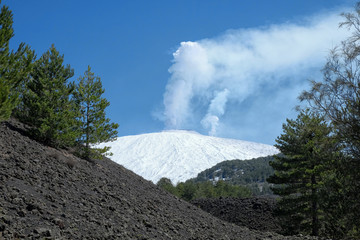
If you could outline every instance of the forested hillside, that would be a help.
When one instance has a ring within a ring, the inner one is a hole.
[[[199,175],[195,178],[191,180],[195,182],[200,182],[211,181],[216,182],[220,180],[223,180],[231,184],[245,186],[251,189],[252,193],[255,195],[263,195],[272,194],[270,187],[266,180],[269,176],[273,174],[274,172],[273,168],[268,164],[275,159],[271,156],[266,157],[262,157],[249,160],[230,160],[222,162],[209,169],[206,170],[198,174]]]

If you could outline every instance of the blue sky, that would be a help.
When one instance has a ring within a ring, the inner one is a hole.
[[[112,105],[106,111],[112,121],[119,123],[119,136],[138,134],[177,128],[196,131],[206,134],[271,144],[281,133],[281,126],[287,118],[296,118],[295,108],[297,95],[308,86],[308,80],[321,78],[320,70],[324,63],[329,50],[347,36],[347,31],[337,29],[340,12],[351,10],[356,1],[350,0],[258,0],[254,1],[218,0],[149,1],[145,0],[100,1],[44,0],[2,0],[13,11],[15,36],[10,44],[15,49],[21,41],[29,44],[40,57],[53,43],[75,71],[74,81],[91,65],[93,72],[102,79],[105,95]]]

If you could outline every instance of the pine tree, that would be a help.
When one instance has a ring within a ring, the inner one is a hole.
[[[331,121],[335,129],[339,141],[345,145],[344,152],[346,156],[339,160],[336,174],[337,180],[332,181],[343,188],[337,190],[337,196],[335,198],[340,199],[338,207],[339,211],[336,217],[338,223],[342,222],[342,227],[336,227],[339,234],[344,234],[351,238],[359,239],[360,237],[360,175],[360,72],[360,2],[355,5],[355,11],[341,14],[346,20],[339,25],[347,28],[351,31],[351,35],[331,51],[323,70],[323,79],[311,81],[311,89],[303,92],[300,96],[300,100],[308,102],[311,107],[312,111],[318,112]]]
[[[58,147],[65,147],[73,145],[77,136],[74,130],[75,120],[73,109],[73,103],[70,98],[71,94],[74,89],[74,84],[68,81],[74,74],[69,65],[63,66],[64,58],[56,49],[53,44],[50,49],[46,52],[35,62],[34,67],[31,73],[29,82],[25,86],[26,90],[23,94],[22,99],[23,102],[22,111],[19,115],[20,120],[28,124],[33,127],[31,132],[36,139],[51,146]]]
[[[80,137],[78,140],[80,144],[84,146],[84,150],[81,154],[86,160],[95,157],[100,157],[101,154],[107,154],[109,147],[93,149],[92,150],[91,145],[103,142],[106,142],[116,140],[118,124],[114,123],[110,123],[110,119],[106,117],[105,110],[110,104],[102,95],[105,91],[102,87],[101,79],[93,74],[89,65],[88,68],[84,75],[79,78],[79,82],[74,93],[74,101],[79,108],[78,111],[78,127],[80,131]]]
[[[15,52],[9,50],[9,41],[14,35],[12,26],[13,22],[13,17],[12,13],[6,5],[1,8],[0,19],[0,121],[7,120],[18,103],[18,94],[17,87],[23,82],[24,82],[31,69],[35,53],[27,46],[24,43],[20,44],[18,50]]]
[[[327,124],[323,118],[310,113],[309,111],[301,111],[296,120],[291,120],[287,119],[287,123],[283,125],[283,129],[284,133],[276,139],[277,144],[275,145],[280,151],[282,155],[275,156],[275,160],[269,163],[275,170],[274,175],[270,176],[267,181],[276,185],[273,189],[274,194],[281,196],[279,203],[278,213],[282,219],[283,226],[286,234],[298,234],[299,232],[318,236],[322,228],[324,193],[324,177],[333,171],[332,167],[332,161],[334,158],[334,153],[338,151],[338,145],[332,137],[332,128]]]
[[[156,184],[157,186],[170,193],[177,196],[179,195],[176,188],[172,183],[170,179],[164,177],[160,179]]]

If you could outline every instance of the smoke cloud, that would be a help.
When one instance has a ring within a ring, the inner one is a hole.
[[[163,116],[167,128],[176,129],[183,128],[206,131],[211,135],[217,135],[261,141],[255,138],[260,138],[262,134],[267,134],[273,139],[280,134],[281,125],[297,103],[296,99],[300,92],[306,88],[308,78],[320,77],[320,71],[325,61],[329,51],[349,35],[346,30],[337,28],[342,20],[338,13],[327,13],[305,19],[298,23],[288,23],[251,29],[230,30],[217,37],[195,41],[182,42],[179,47],[173,54],[173,61],[169,71],[171,75],[167,84],[163,100],[164,107]]]

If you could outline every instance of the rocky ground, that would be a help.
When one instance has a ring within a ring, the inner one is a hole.
[[[276,207],[276,201],[274,198],[258,197],[252,198],[231,198],[209,199],[201,199],[193,200],[191,203],[209,213],[221,219],[235,224],[240,226],[244,226],[255,230],[276,232],[280,232],[281,228],[278,221],[274,215],[274,211]]]
[[[0,123],[0,239],[311,239],[307,237],[284,237],[274,233],[251,230],[219,219],[202,210],[196,206],[181,200],[167,193],[130,171],[107,159],[90,162],[75,157],[67,152],[54,149],[43,145],[27,137],[22,125],[13,120],[9,122]]]

